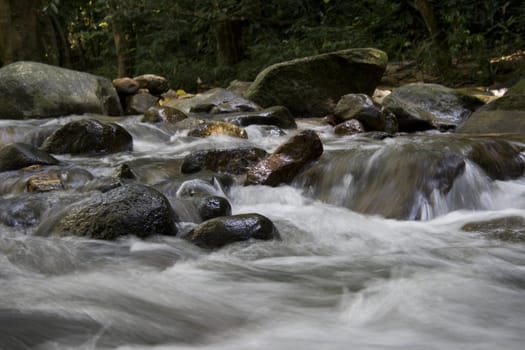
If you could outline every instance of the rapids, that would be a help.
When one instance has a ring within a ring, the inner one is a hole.
[[[35,195],[36,204],[43,208],[25,224],[0,224],[0,349],[472,349],[524,349],[525,265],[524,229],[517,228],[518,242],[495,239],[490,233],[461,230],[466,223],[510,217],[525,217],[525,178],[492,181],[477,164],[468,161],[444,193],[433,191],[428,170],[415,164],[425,159],[404,151],[412,144],[430,151],[446,143],[452,152],[461,152],[463,146],[451,136],[431,133],[376,140],[362,136],[336,137],[330,127],[302,120],[298,127],[317,130],[326,150],[319,162],[311,166],[290,185],[276,187],[235,185],[225,190],[234,214],[254,212],[270,217],[280,232],[283,241],[266,241],[234,244],[215,251],[204,251],[177,237],[156,237],[146,240],[130,237],[114,241],[96,241],[76,237],[52,238],[33,235],[48,206],[58,209],[82,197],[94,181],[109,176],[119,164],[129,163],[141,181],[159,189],[175,204],[175,194],[184,178],[178,172],[182,158],[193,149],[254,145],[270,152],[292,135],[269,134],[256,125],[248,127],[248,141],[216,136],[199,140],[165,127],[140,123],[138,116],[118,120],[134,137],[134,151],[99,157],[58,155],[70,177],[68,190]],[[47,130],[79,117],[74,116],[59,120],[0,121],[0,135],[3,142],[23,141],[36,143],[43,137],[38,130]],[[29,201],[19,184],[20,172],[0,173],[0,216],[23,217]],[[402,206],[407,219],[385,218],[384,213],[395,213]],[[357,167],[367,177],[358,179],[352,173]],[[192,217],[179,208],[180,218]],[[182,222],[179,227],[186,230],[191,224]]]

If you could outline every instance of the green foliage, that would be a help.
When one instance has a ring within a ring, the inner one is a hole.
[[[173,87],[193,91],[198,88],[197,79],[208,85],[225,85],[232,79],[252,80],[262,68],[279,61],[353,47],[376,47],[386,51],[393,60],[415,59],[430,63],[434,58],[431,41],[422,19],[410,0],[251,0],[171,0],[74,0],[70,1],[48,0],[45,4],[50,11],[56,11],[67,27],[75,68],[116,77],[116,57],[112,34],[113,24],[119,21],[127,24],[136,46],[131,53],[135,56],[135,74],[154,73],[168,76]],[[459,2],[453,0],[431,1],[447,35],[451,55],[456,59],[478,57],[481,62],[494,53],[506,53],[523,46],[525,30],[525,4],[520,0],[470,0]],[[236,21],[242,30],[235,39],[240,41],[242,60],[234,65],[218,65],[217,26],[221,21]]]

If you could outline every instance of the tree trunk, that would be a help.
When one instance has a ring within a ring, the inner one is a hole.
[[[432,6],[428,0],[415,0],[415,6],[420,13],[431,36],[432,40],[437,52],[436,57],[436,63],[439,70],[444,73],[450,69],[452,61],[451,59],[446,32],[442,28],[435,14],[435,12]]]
[[[217,23],[216,30],[217,58],[217,64],[221,66],[222,65],[231,66],[239,62],[242,58],[243,54],[242,41],[241,42],[243,21],[239,20],[233,20],[225,19]]]
[[[39,13],[38,12],[41,7],[41,0],[0,0],[0,63],[4,65],[15,61],[24,60],[47,62],[45,51],[40,35]]]

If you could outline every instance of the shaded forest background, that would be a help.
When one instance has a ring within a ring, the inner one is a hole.
[[[200,85],[225,86],[233,79],[252,80],[259,71],[270,64],[289,59],[355,47],[376,47],[387,52],[391,61],[411,60],[417,62],[417,67],[453,84],[455,79],[484,84],[492,83],[496,72],[490,62],[492,58],[520,52],[525,43],[525,2],[521,0],[354,0],[222,0],[0,0],[0,66],[18,60],[34,60],[90,72],[111,78],[149,73],[163,75],[170,79],[172,87],[195,91]],[[458,76],[458,69],[465,73]]]

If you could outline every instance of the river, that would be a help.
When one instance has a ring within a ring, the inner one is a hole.
[[[326,150],[318,164],[308,170],[317,175],[302,175],[290,185],[276,187],[235,185],[226,191],[234,214],[253,212],[263,214],[274,222],[283,240],[237,243],[211,252],[201,249],[177,237],[155,237],[145,240],[129,237],[115,241],[98,241],[74,237],[58,238],[33,236],[37,225],[0,226],[0,350],[25,349],[411,349],[523,349],[525,304],[525,243],[493,238],[492,232],[462,231],[463,225],[476,221],[525,216],[525,178],[494,182],[470,162],[445,195],[413,196],[407,220],[385,219],[381,210],[406,205],[407,201],[400,191],[375,192],[376,184],[371,187],[371,195],[376,193],[373,215],[352,210],[352,189],[355,183],[344,164],[360,161],[371,166],[373,159],[400,164],[412,154],[380,157],[407,144],[431,144],[433,139],[447,137],[431,133],[376,140],[364,137],[336,137],[328,126],[302,120],[298,127],[317,130]],[[249,145],[272,151],[292,135],[266,134],[264,127],[248,126],[248,141],[219,136],[198,140],[156,125],[140,123],[138,116],[118,120],[134,136],[134,151],[99,157],[57,156],[67,169],[87,169],[95,178],[71,170],[70,190],[38,194],[58,208],[83,196],[86,187],[98,178],[110,175],[118,164],[130,163],[143,182],[157,187],[173,202],[177,186],[178,167],[183,156],[193,149]],[[18,141],[38,138],[36,130],[45,130],[78,118],[74,116],[56,120],[0,121],[3,141]],[[27,198],[12,175],[2,174],[0,189],[3,202],[16,209],[18,199]],[[389,173],[395,187],[426,176],[424,169],[401,166]],[[523,238],[523,227],[514,234]],[[180,223],[181,231],[192,224]]]

